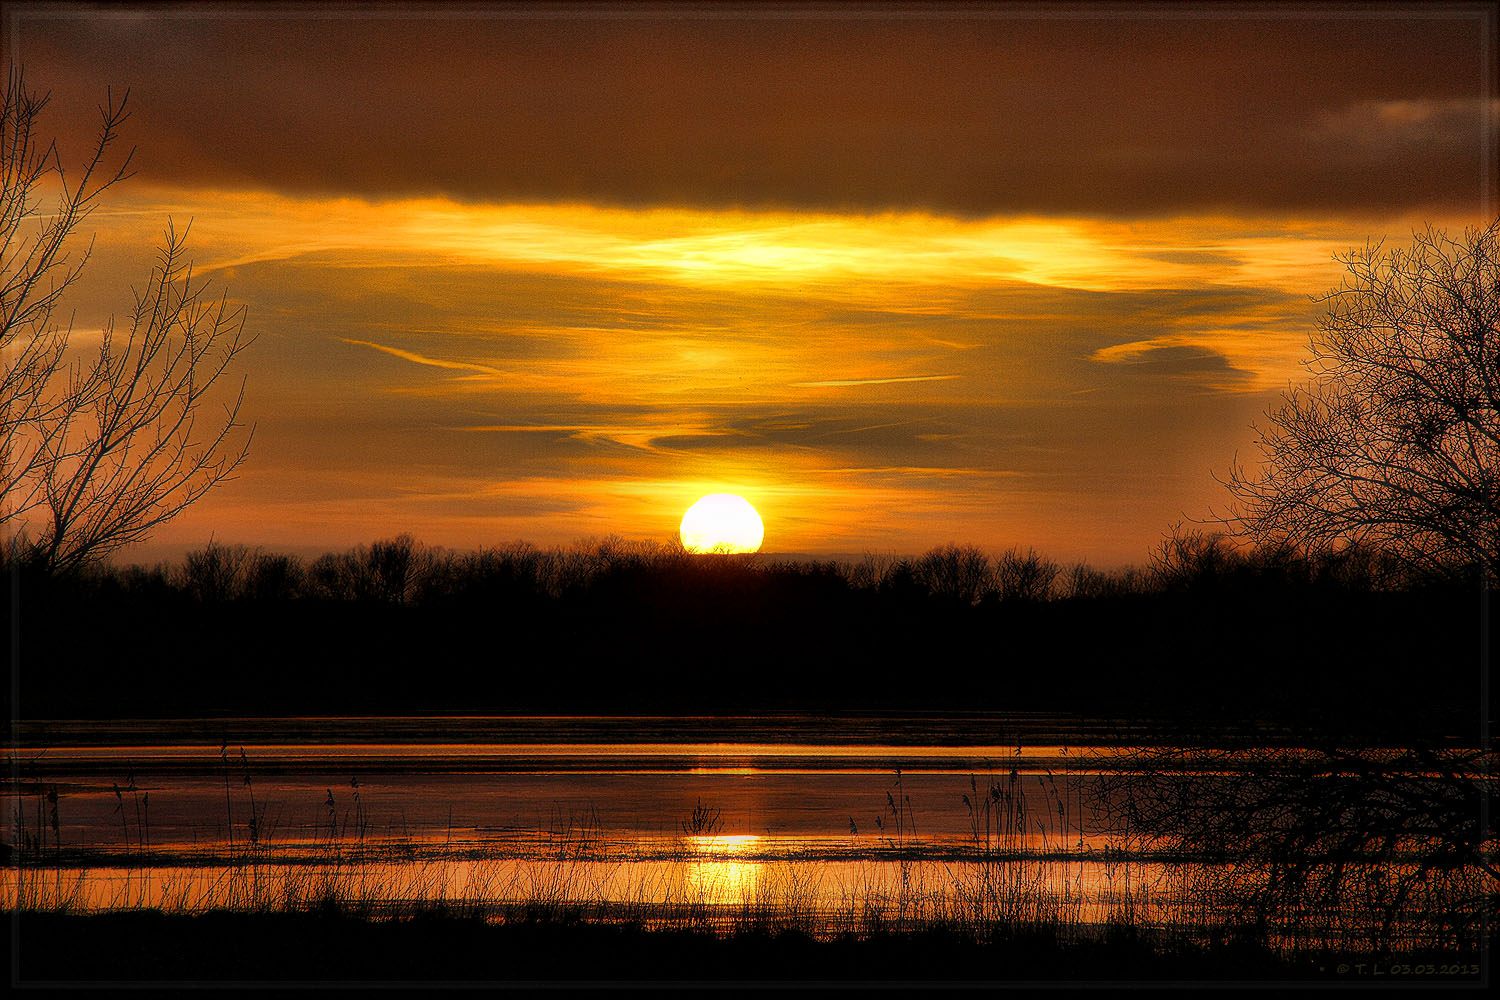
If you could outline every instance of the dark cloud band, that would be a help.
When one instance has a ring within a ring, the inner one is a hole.
[[[1003,6],[896,20],[879,6],[801,17],[734,9],[697,17],[567,9],[548,17],[519,8],[435,7],[358,18],[318,9],[195,8],[192,18],[173,8],[106,9],[38,4],[7,12],[7,31],[35,86],[55,91],[58,111],[78,120],[70,143],[82,147],[94,125],[87,115],[108,85],[131,88],[142,177],[168,183],[391,197],[435,193],[465,199],[874,211],[913,208],[968,215],[1013,212],[1163,213],[1211,209],[1426,209],[1476,206],[1494,141],[1494,68],[1483,63],[1483,39],[1494,37],[1494,10],[1486,4],[1340,11],[1292,6],[1247,14]]]

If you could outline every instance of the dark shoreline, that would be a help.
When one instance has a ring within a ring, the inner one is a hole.
[[[1398,980],[1401,967],[1474,966],[1474,974],[1407,973],[1429,983],[1480,982],[1478,955],[1317,955],[1293,960],[1277,956],[1261,946],[1231,939],[1212,947],[1153,941],[1125,928],[1103,928],[1098,936],[1062,935],[1050,928],[1000,927],[984,942],[945,929],[890,931],[819,941],[795,930],[751,928],[719,937],[704,930],[651,930],[639,926],[541,921],[495,924],[472,915],[430,909],[396,920],[374,920],[332,909],[306,913],[244,913],[221,911],[192,915],[129,911],[92,915],[45,913],[7,914],[17,942],[15,985],[186,983],[440,983],[537,984],[755,984],[1024,983],[1194,982],[1331,983],[1375,982],[1375,969]]]
[[[758,711],[718,714],[487,714],[458,710],[396,715],[224,715],[161,717],[32,717],[11,720],[13,745],[27,751],[60,747],[215,746],[226,737],[231,745],[294,746],[310,744],[353,744],[397,748],[417,744],[443,747],[608,745],[749,744],[772,749],[782,745],[817,745],[836,755],[840,747],[889,746],[896,754],[908,746],[994,750],[1008,761],[1012,749],[1052,745],[1080,751],[1136,746],[1209,748],[1303,746],[1316,735],[1284,721],[1256,719],[1209,722],[1173,716],[1093,717],[1069,711],[890,710]],[[423,768],[463,769],[460,757],[424,757]],[[1390,735],[1366,745],[1405,747],[1414,743],[1411,733],[1401,740]],[[1450,735],[1439,740],[1444,746],[1463,744]],[[921,769],[914,760],[905,769]]]

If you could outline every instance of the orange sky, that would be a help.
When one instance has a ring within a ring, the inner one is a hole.
[[[1251,422],[1299,370],[1318,295],[1339,280],[1335,253],[1430,222],[1458,230],[1494,213],[1495,151],[1494,17],[1480,4],[1348,12],[1276,5],[1255,16],[1206,8],[1067,6],[780,8],[430,6],[384,13],[305,7],[80,8],[39,4],[6,7],[6,40],[33,88],[54,93],[45,124],[76,162],[106,86],[129,87],[139,171],[89,220],[96,254],[70,300],[80,347],[143,279],[166,219],[190,220],[197,269],[250,311],[245,414],[257,427],[243,475],[161,530],[147,554],[215,539],[284,548],[340,548],[406,530],[435,545],[563,544],[594,535],[668,539],[685,507],[705,492],[740,492],[763,513],[769,552],[915,552],[946,541],[1033,545],[1060,558],[1139,563],[1170,524],[1222,502],[1213,474],[1254,453]]]

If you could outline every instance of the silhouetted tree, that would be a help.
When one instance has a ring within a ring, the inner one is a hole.
[[[1143,571],[1135,567],[1128,567],[1109,573],[1080,563],[1073,565],[1060,575],[1061,596],[1075,600],[1085,600],[1145,593],[1147,578]]]
[[[307,570],[305,578],[312,595],[326,599],[369,601],[381,603],[406,604],[413,602],[423,589],[434,566],[441,566],[442,560],[407,533],[389,539],[380,540],[347,553],[320,556]],[[299,568],[296,573],[300,585],[302,575]]]
[[[183,589],[195,599],[202,601],[225,601],[239,596],[244,588],[246,572],[256,555],[247,547],[242,545],[229,546],[215,542],[211,542],[202,549],[190,552],[185,557],[183,568]]]
[[[930,594],[940,600],[966,605],[977,604],[992,588],[992,572],[990,562],[981,550],[973,546],[961,546],[949,544],[932,549],[917,560],[913,567],[916,582]]]
[[[1187,529],[1177,524],[1163,539],[1151,553],[1151,572],[1158,587],[1170,591],[1211,584],[1241,561],[1230,539],[1222,534]]]
[[[1166,748],[1138,750],[1114,761],[1097,786],[1098,804],[1131,846],[1181,852],[1189,896],[1207,912],[1229,913],[1269,935],[1308,934],[1335,945],[1343,938],[1364,938],[1386,948],[1398,943],[1432,947],[1476,947],[1497,913],[1500,873],[1493,860],[1498,831],[1487,803],[1495,793],[1495,752],[1489,749],[1442,747],[1380,750],[1260,747],[1241,749]]]
[[[1029,548],[1024,551],[1014,547],[1001,554],[997,560],[995,573],[999,594],[1002,600],[1042,601],[1051,595],[1053,585],[1060,572],[1060,566]]]
[[[230,477],[245,456],[248,445],[230,446],[243,396],[243,383],[221,421],[205,426],[200,417],[219,379],[250,342],[244,333],[244,308],[209,299],[184,258],[185,238],[170,223],[144,290],[136,293],[127,334],[119,337],[111,321],[91,359],[75,361],[69,356],[70,329],[55,321],[63,296],[80,275],[92,248],[75,249],[74,238],[105,192],[128,176],[129,155],[113,170],[105,162],[127,116],[124,99],[106,98],[93,151],[76,178],[63,168],[53,143],[44,144],[35,130],[48,98],[27,91],[20,68],[8,71],[0,136],[4,188],[0,192],[0,504],[0,523],[7,529],[9,556],[56,570],[72,570],[140,539]],[[55,185],[61,191],[50,215],[38,211],[43,190]]]
[[[429,560],[427,551],[410,534],[404,533],[391,539],[376,541],[366,550],[362,550],[364,572],[362,576],[367,594],[375,600],[404,605],[410,600],[425,573]]]
[[[1500,525],[1500,244],[1500,220],[1455,240],[1434,229],[1415,234],[1411,249],[1386,249],[1379,242],[1341,257],[1347,272],[1342,283],[1323,298],[1328,308],[1310,342],[1312,383],[1289,391],[1257,442],[1263,458],[1256,474],[1235,465],[1226,482],[1236,501],[1226,522],[1257,540],[1284,540],[1313,552],[1358,542],[1391,553],[1419,572],[1446,571],[1457,565],[1480,563],[1493,578]]]
[[[245,596],[258,600],[283,600],[300,596],[303,590],[305,574],[300,561],[296,557],[282,554],[269,554],[256,552],[245,570],[243,588]]]

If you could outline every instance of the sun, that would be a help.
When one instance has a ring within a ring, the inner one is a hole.
[[[680,524],[680,538],[685,550],[694,553],[753,553],[760,548],[764,535],[763,521],[752,505],[742,497],[730,494],[711,494],[701,498],[686,511]]]

